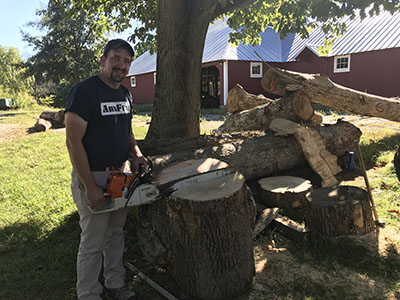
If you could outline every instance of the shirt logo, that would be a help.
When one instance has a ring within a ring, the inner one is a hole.
[[[129,114],[130,112],[130,107],[129,102],[102,102],[104,103],[100,103],[101,107],[101,115],[104,116],[114,115],[125,114]]]

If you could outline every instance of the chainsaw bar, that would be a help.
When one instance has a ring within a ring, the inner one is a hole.
[[[230,168],[225,168],[223,169],[219,169],[208,172],[182,178],[179,179],[171,183],[164,184],[158,187],[160,191],[164,194],[169,194],[175,191],[187,188],[202,182],[206,181],[213,180],[220,177],[226,176],[235,172],[236,171]]]
[[[104,197],[106,200],[102,203],[93,207],[89,207],[89,209],[93,214],[111,212],[128,207],[144,205],[155,201],[159,199],[160,193],[166,195],[170,194],[175,191],[184,189],[198,184],[202,182],[214,180],[214,179],[226,176],[235,172],[232,168],[226,168],[224,169],[220,169],[183,178],[181,178],[169,183],[161,185],[157,187],[150,183],[136,184],[138,183],[133,184],[134,188],[126,188],[123,192],[123,196],[118,198],[112,198],[109,196]]]

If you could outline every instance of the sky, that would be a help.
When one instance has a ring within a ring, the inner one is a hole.
[[[22,41],[22,37],[21,30],[29,33],[34,36],[46,34],[44,32],[40,32],[35,28],[26,26],[26,23],[30,21],[36,21],[40,20],[40,17],[36,15],[36,10],[47,7],[48,0],[0,0],[0,46],[5,47],[13,47],[18,49],[21,56],[25,60],[34,54],[33,47],[29,46],[27,42]],[[124,32],[115,37],[121,37],[127,39],[128,33]]]
[[[39,17],[35,15],[36,10],[47,6],[47,0],[0,0],[0,46],[5,47],[13,47],[18,49],[21,56],[25,59],[34,54],[33,48],[28,46],[28,43],[22,41],[22,35],[20,31],[28,32],[32,35],[40,35],[41,33],[37,30],[35,28],[26,26],[27,21],[38,21]]]

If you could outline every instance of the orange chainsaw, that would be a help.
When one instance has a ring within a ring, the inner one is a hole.
[[[152,164],[149,159],[149,166],[145,169],[143,165],[140,165],[138,171],[134,173],[124,173],[122,172],[110,173],[107,184],[107,190],[104,195],[106,200],[95,206],[89,206],[89,209],[93,214],[110,212],[122,209],[128,207],[142,205],[156,201],[159,194],[159,190],[155,186],[151,184],[151,178]]]

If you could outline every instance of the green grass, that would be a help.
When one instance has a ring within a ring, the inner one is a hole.
[[[77,248],[79,243],[79,219],[70,192],[70,174],[71,168],[65,144],[65,132],[51,130],[44,133],[28,134],[14,141],[0,142],[0,299],[75,299],[75,268]],[[290,244],[287,249],[295,259],[293,266],[300,268],[304,263],[333,276],[340,269],[346,268],[377,283],[384,282],[388,289],[379,289],[370,295],[376,299],[384,299],[384,293],[391,292],[400,297],[400,258],[391,248],[387,256],[372,255],[365,246],[347,238],[339,239],[310,238],[303,243]],[[362,137],[361,148],[364,159],[370,168],[379,167],[369,179],[380,218],[393,228],[400,228],[400,219],[396,214],[388,213],[387,209],[400,209],[400,188],[392,163],[394,152],[399,142],[399,135],[395,132],[383,131],[366,132]],[[276,284],[268,294],[253,290],[239,299],[245,300],[272,299],[357,299],[358,295],[352,284],[343,280],[330,287],[328,283],[310,279],[309,274],[305,273],[289,283]],[[135,238],[136,219],[131,213],[126,224],[127,240],[127,248],[126,259],[132,261],[144,272],[168,289],[171,284],[166,275],[158,272],[145,262]],[[32,127],[42,108],[33,111],[19,110],[2,112],[13,116],[0,119],[0,123],[8,123],[19,124],[27,130]],[[129,284],[137,293],[141,299],[150,299],[151,289],[144,281],[129,273]],[[283,278],[289,274],[282,272],[282,267],[287,261],[278,258],[269,260],[266,272],[277,278]],[[135,136],[139,139],[144,138],[148,128],[144,126],[134,126]],[[150,116],[134,116],[141,122],[150,121]],[[263,238],[256,241],[255,246],[267,247]],[[376,298],[377,292],[382,292],[382,298]]]

